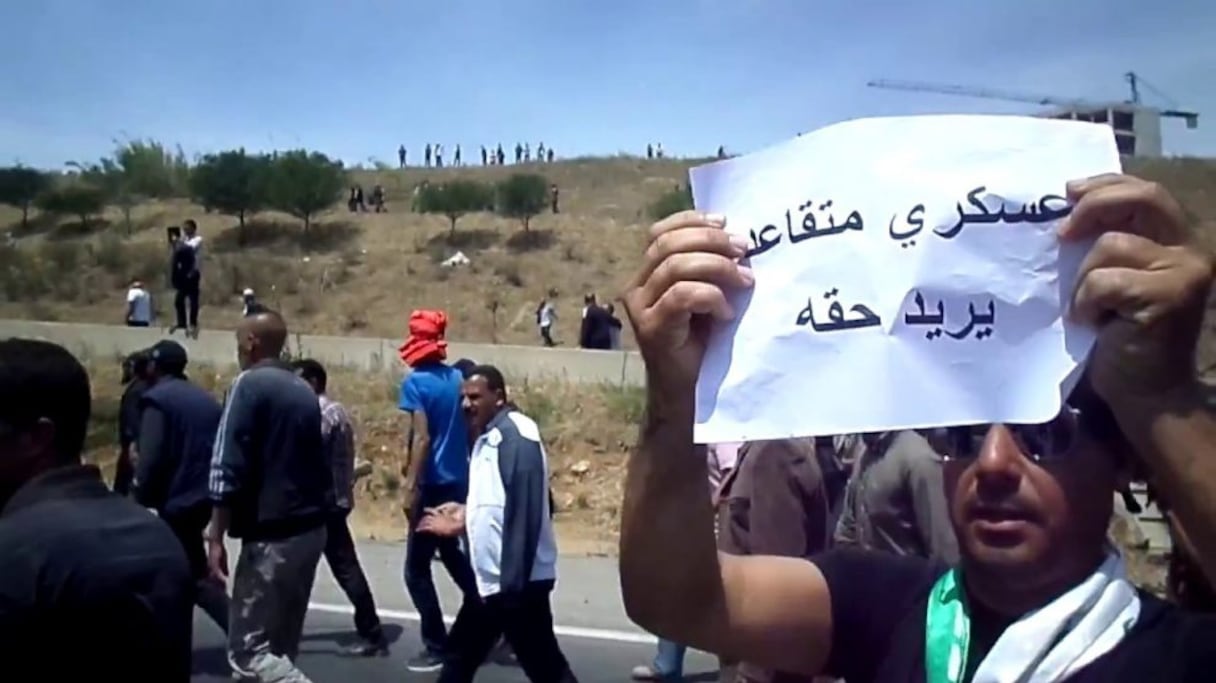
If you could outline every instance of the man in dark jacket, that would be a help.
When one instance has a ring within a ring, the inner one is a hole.
[[[605,309],[599,305],[593,295],[588,295],[585,299],[585,305],[580,330],[579,343],[581,348],[588,349],[607,350],[612,347],[612,324],[613,316]]]
[[[312,388],[280,360],[288,331],[280,314],[269,311],[242,318],[237,331],[240,372],[228,391],[211,460],[209,488],[214,508],[207,536],[209,568],[216,577],[227,578],[227,560],[223,542],[226,532],[243,541],[232,579],[232,607],[229,618],[228,658],[237,676],[249,680],[306,683],[309,679],[294,666],[316,570],[326,544],[326,522],[333,505],[331,469],[324,456],[320,407]]]
[[[228,600],[223,584],[209,576],[202,534],[210,519],[211,505],[208,488],[211,454],[222,410],[212,395],[186,379],[187,352],[182,346],[172,340],[162,340],[149,349],[146,373],[149,387],[142,396],[142,409],[138,439],[139,457],[137,465],[135,498],[138,503],[157,512],[182,544],[197,586],[196,603],[226,632],[228,624]]]
[[[355,502],[354,486],[356,450],[354,428],[345,407],[327,394],[328,374],[321,363],[312,359],[300,359],[292,364],[298,375],[308,383],[317,395],[322,417],[322,439],[326,459],[331,468],[335,504],[328,519],[326,547],[323,554],[335,579],[355,608],[354,621],[360,639],[345,649],[347,653],[361,656],[388,655],[388,645],[375,605],[374,599],[358,557],[348,521]]]
[[[143,392],[149,387],[146,379],[147,351],[138,351],[127,356],[122,363],[122,382],[124,390],[120,400],[119,425],[119,452],[114,474],[113,487],[114,492],[124,496],[129,494],[135,471],[133,454],[139,429],[140,417],[140,403]]]
[[[82,365],[64,348],[44,341],[9,339],[0,341],[0,658],[7,668],[4,680],[119,680],[135,683],[185,683],[190,680],[193,609],[193,587],[185,554],[171,532],[148,511],[106,489],[97,467],[80,463],[91,406],[89,379]]]

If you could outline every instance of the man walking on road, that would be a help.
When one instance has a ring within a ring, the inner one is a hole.
[[[124,496],[129,495],[134,474],[134,452],[138,446],[136,442],[139,433],[141,402],[142,396],[149,386],[146,378],[147,360],[147,351],[138,351],[129,355],[122,363],[122,382],[125,387],[121,396],[118,422],[119,440],[119,452],[116,464],[112,488],[114,492]]]
[[[333,484],[334,505],[327,522],[327,536],[324,555],[336,580],[355,608],[354,619],[359,641],[347,648],[347,653],[363,656],[387,655],[388,647],[370,588],[359,561],[347,519],[354,505],[355,460],[356,453],[354,430],[345,408],[327,395],[327,372],[317,360],[305,359],[293,362],[293,367],[299,376],[309,384],[317,395],[321,411],[322,443],[326,459],[331,469]]]
[[[467,533],[470,556],[476,577],[477,595],[467,595],[452,629],[439,683],[469,683],[500,637],[504,634],[526,675],[534,683],[574,683],[575,679],[555,637],[550,597],[556,581],[557,548],[551,521],[552,514],[547,461],[537,424],[509,404],[504,380],[498,368],[484,364],[471,369],[463,385],[462,408],[479,435],[471,453],[468,504],[451,503],[428,510],[419,529],[448,537]]]
[[[143,506],[156,511],[182,544],[197,588],[196,602],[221,629],[227,632],[229,604],[224,585],[209,575],[203,535],[211,515],[211,503],[208,488],[211,455],[222,408],[209,392],[189,382],[186,377],[187,353],[181,345],[171,340],[162,340],[149,349],[146,373],[150,387],[143,395],[138,442],[139,455],[134,499]]]
[[[81,462],[91,405],[89,380],[84,368],[67,350],[45,341],[10,339],[0,341],[0,550],[0,656],[5,664],[4,680],[84,681],[120,680],[132,683],[187,683],[191,674],[193,587],[185,554],[171,532],[148,511],[106,489],[98,468]]]
[[[410,527],[406,548],[404,579],[408,593],[420,615],[424,650],[407,662],[407,669],[418,672],[435,671],[442,667],[447,637],[441,606],[434,586],[431,568],[432,559],[437,551],[450,576],[465,595],[475,595],[476,588],[472,569],[456,538],[443,537],[417,528],[424,508],[433,508],[449,503],[463,504],[467,495],[469,458],[467,429],[461,410],[461,371],[444,363],[447,342],[443,340],[448,317],[442,311],[420,310],[412,313],[409,323],[409,336],[400,350],[402,359],[411,369],[402,386],[398,408],[410,415],[406,464],[403,468],[406,494],[405,510]]]
[[[223,543],[226,532],[243,542],[233,575],[228,648],[228,660],[238,678],[263,682],[305,683],[310,681],[295,665],[315,572],[326,543],[326,523],[332,504],[332,477],[323,452],[320,408],[314,391],[280,359],[287,336],[286,325],[278,313],[266,311],[242,319],[237,329],[238,357],[242,370],[229,390],[219,427],[210,468],[210,492],[214,507],[207,538],[209,567],[216,577],[227,577],[227,561]]]

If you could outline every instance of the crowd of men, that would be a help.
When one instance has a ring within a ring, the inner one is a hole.
[[[696,447],[693,441],[695,383],[706,345],[706,317],[730,318],[726,293],[755,283],[721,217],[684,211],[657,223],[641,267],[622,299],[647,367],[646,410],[625,481],[621,523],[620,584],[629,617],[661,638],[655,661],[632,672],[636,679],[679,678],[685,645],[720,655],[723,681],[973,682],[1209,681],[1216,666],[1216,459],[1216,417],[1194,369],[1195,348],[1213,278],[1213,261],[1188,230],[1186,213],[1162,188],[1130,176],[1105,176],[1069,184],[1074,209],[1059,233],[1062,241],[1093,239],[1068,314],[1096,328],[1098,338],[1084,373],[1056,418],[1038,425],[977,425]],[[128,364],[133,396],[122,401],[123,495],[105,489],[97,468],[80,464],[90,407],[89,378],[62,347],[34,340],[0,340],[0,619],[0,647],[50,679],[112,675],[131,680],[186,680],[189,675],[192,606],[198,603],[228,634],[228,658],[236,675],[261,681],[307,681],[294,662],[316,565],[324,554],[356,609],[356,654],[379,655],[388,649],[346,525],[353,498],[353,430],[318,362],[280,362],[288,330],[279,315],[264,310],[244,318],[236,336],[241,370],[221,404],[187,379],[184,348],[162,340]],[[412,671],[438,670],[440,681],[469,681],[505,636],[510,653],[533,682],[575,680],[554,635],[550,600],[557,564],[547,460],[538,427],[510,401],[501,372],[465,359],[448,364],[443,311],[414,311],[400,356],[409,369],[397,405],[410,416],[403,475],[409,529],[403,578],[422,620],[422,651],[406,663]],[[1116,502],[1133,478],[1146,480],[1168,515],[1175,542],[1166,601],[1132,585],[1124,557],[1107,536]],[[446,630],[430,574],[436,553],[464,595],[456,622]],[[225,536],[242,542],[230,579]]]
[[[112,491],[104,485],[99,468],[81,461],[91,408],[89,376],[74,356],[54,343],[24,339],[0,340],[0,546],[0,649],[9,667],[29,662],[28,674],[10,669],[18,679],[64,680],[110,678],[139,681],[189,681],[191,674],[193,607],[198,604],[227,636],[227,660],[236,680],[301,683],[310,680],[296,661],[317,565],[323,556],[354,607],[355,636],[345,649],[351,655],[384,656],[389,648],[347,521],[355,500],[355,433],[346,409],[330,397],[326,370],[317,360],[282,361],[288,330],[279,313],[262,308],[244,317],[235,333],[240,371],[221,402],[188,378],[186,348],[168,338],[125,359],[119,421],[120,456]],[[465,361],[446,364],[446,317],[441,311],[417,311],[400,354],[411,370],[402,386],[400,408],[411,416],[404,484],[410,532],[405,561],[405,584],[423,619],[423,651],[405,664],[411,670],[438,671],[441,682],[469,681],[496,647],[517,663],[533,682],[576,681],[553,633],[550,597],[556,578],[557,549],[551,523],[548,465],[538,426],[508,400],[506,382],[496,367]],[[437,551],[464,592],[459,613],[449,634],[431,581],[429,564]],[[240,543],[230,572],[226,538]]]

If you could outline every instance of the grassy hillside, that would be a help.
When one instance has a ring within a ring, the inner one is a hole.
[[[251,286],[270,304],[285,311],[295,331],[397,337],[412,307],[443,306],[453,317],[452,338],[465,341],[536,344],[533,313],[538,298],[551,287],[559,292],[558,339],[569,345],[575,341],[582,294],[596,291],[603,301],[615,295],[635,268],[645,240],[646,206],[685,179],[689,161],[612,158],[505,167],[355,172],[351,176],[369,192],[378,181],[387,191],[389,214],[354,214],[335,206],[305,235],[298,220],[275,213],[257,214],[248,230],[249,242],[240,248],[234,218],[211,214],[185,201],[157,202],[135,207],[130,235],[120,212],[112,209],[101,221],[82,230],[78,224],[36,217],[30,230],[21,233],[16,211],[0,206],[0,224],[15,232],[13,245],[0,247],[0,316],[120,323],[124,288],[129,279],[136,276],[166,295],[163,226],[195,217],[206,240],[203,326],[230,327],[239,316],[239,290]],[[411,189],[423,180],[439,181],[459,176],[494,181],[518,169],[540,172],[560,187],[561,213],[537,216],[527,236],[518,223],[486,214],[470,214],[459,221],[454,240],[449,241],[446,218],[409,213]],[[1128,170],[1165,183],[1187,207],[1204,236],[1216,235],[1216,162],[1193,159],[1135,161]],[[459,249],[471,259],[471,265],[448,270],[438,264]],[[171,301],[163,295],[158,304],[162,321],[171,317]],[[1216,354],[1204,354],[1204,364],[1216,362]]]

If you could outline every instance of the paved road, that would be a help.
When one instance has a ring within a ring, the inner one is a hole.
[[[436,674],[417,674],[406,671],[403,662],[420,648],[416,614],[401,582],[402,544],[368,542],[359,544],[359,553],[392,644],[390,656],[368,659],[341,656],[340,645],[354,636],[349,604],[322,561],[314,591],[298,665],[318,683],[376,683],[406,680],[432,681]],[[561,558],[559,566],[559,579],[553,602],[559,640],[578,678],[585,683],[628,681],[631,668],[650,661],[654,654],[654,638],[634,626],[623,613],[615,558]],[[225,656],[223,635],[198,611],[195,630],[195,683],[230,682]],[[716,658],[691,651],[686,659],[686,681],[716,681]],[[438,562],[433,567],[445,614],[453,616],[459,604],[458,592]],[[487,664],[480,672],[477,680],[495,683],[527,681],[518,668]]]
[[[404,669],[404,660],[415,651],[418,641],[416,622],[402,621],[386,622],[386,629],[393,642],[389,657],[353,658],[342,655],[338,647],[353,635],[349,617],[323,612],[311,612],[297,665],[317,683],[399,683],[403,680],[420,681],[434,680],[438,674],[411,673]],[[648,661],[653,655],[653,646],[574,637],[562,637],[561,645],[577,677],[584,683],[601,683],[628,681],[631,667]],[[230,683],[221,634],[200,612],[196,620],[194,683]],[[708,683],[717,679],[716,660],[702,653],[690,653],[686,661],[686,680]],[[477,680],[489,683],[522,683],[528,680],[519,668],[488,664],[478,673]]]

